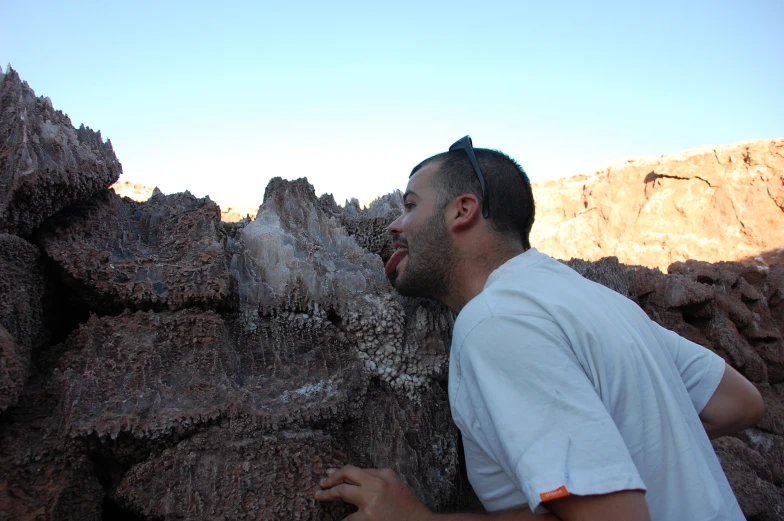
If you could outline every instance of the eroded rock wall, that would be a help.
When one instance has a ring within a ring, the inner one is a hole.
[[[50,413],[28,426],[21,411],[13,409],[5,416],[17,429],[3,431],[14,440],[2,461],[8,468],[9,488],[52,492],[9,501],[19,513],[58,508],[90,517],[86,512],[117,512],[153,519],[341,519],[350,512],[345,505],[318,505],[311,493],[327,468],[348,463],[394,467],[434,510],[460,507],[466,482],[459,476],[458,436],[449,413],[444,385],[452,315],[431,301],[403,299],[394,293],[384,275],[381,258],[359,246],[341,225],[341,209],[325,199],[318,199],[306,180],[271,182],[256,221],[222,225],[215,204],[186,194],[158,195],[141,204],[106,191],[46,222],[37,233],[38,241],[69,296],[77,295],[91,314],[63,343],[43,349],[27,401],[47,404]],[[94,471],[72,476],[75,483],[99,483],[101,492],[78,504],[62,500],[60,461],[79,469],[79,456],[95,463]],[[25,465],[39,463],[56,481],[30,482]],[[36,452],[42,447],[60,460],[16,460],[15,453]]]

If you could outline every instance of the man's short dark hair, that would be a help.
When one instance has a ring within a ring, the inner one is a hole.
[[[474,150],[486,184],[486,192],[485,197],[489,198],[489,224],[494,231],[503,236],[521,242],[524,248],[530,248],[529,235],[534,222],[535,207],[529,178],[521,166],[513,159],[500,151],[476,148]],[[435,188],[438,194],[438,206],[443,208],[456,197],[468,193],[474,194],[481,202],[483,197],[481,185],[466,153],[462,149],[435,155],[423,161],[412,170],[411,177],[424,166],[434,162],[440,162],[439,170],[434,177]]]

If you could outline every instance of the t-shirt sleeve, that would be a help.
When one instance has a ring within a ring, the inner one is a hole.
[[[576,357],[561,329],[546,318],[513,315],[486,317],[466,335],[458,352],[461,377],[460,384],[471,405],[472,418],[467,419],[482,438],[481,443],[525,496],[532,511],[542,512],[541,502],[568,494],[585,495],[604,494],[622,490],[646,490],[618,429]]]
[[[668,350],[687,390],[693,405],[698,414],[702,411],[717,389],[724,374],[726,363],[721,357],[704,347],[688,340],[674,332],[654,323],[662,343]]]

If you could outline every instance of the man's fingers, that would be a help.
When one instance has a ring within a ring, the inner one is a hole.
[[[330,488],[345,482],[351,484],[360,486],[365,482],[370,475],[361,469],[352,465],[347,465],[335,471],[330,474],[320,482],[320,486],[325,489]]]
[[[342,483],[332,487],[322,490],[316,491],[315,498],[319,501],[331,501],[342,500],[357,506],[361,506],[364,493],[359,486],[346,483]]]

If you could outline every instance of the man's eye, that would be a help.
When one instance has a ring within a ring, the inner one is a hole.
[[[408,211],[412,211],[410,210],[413,209],[414,205],[414,203],[409,202],[404,204],[404,208]]]

